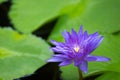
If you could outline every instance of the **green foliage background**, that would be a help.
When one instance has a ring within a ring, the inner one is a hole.
[[[84,77],[91,75],[93,75],[100,72],[104,72],[104,74],[96,79],[96,80],[120,80],[120,76],[119,78],[120,72],[120,51],[119,53],[120,47],[120,0],[34,0],[36,1],[30,0],[12,0],[12,6],[10,11],[9,16],[16,30],[12,30],[11,28],[0,28],[0,73],[0,80],[11,80],[15,78],[20,77],[26,74],[29,74],[33,72],[38,68],[43,65],[44,65],[46,60],[51,57],[52,53],[49,49],[50,46],[46,42],[52,39],[52,40],[63,41],[61,34],[64,30],[70,31],[72,27],[73,28],[77,31],[78,31],[80,25],[83,25],[84,30],[86,30],[90,33],[93,33],[97,31],[102,35],[104,36],[104,39],[102,44],[93,53],[93,54],[102,56],[106,56],[112,59],[111,60],[111,61],[106,63],[102,63],[94,62],[89,63],[88,74],[84,74]],[[58,18],[58,20],[53,29],[47,41],[44,40],[31,34],[32,32],[41,27],[48,22],[56,18]],[[63,79],[68,80],[78,80],[78,74],[77,69],[72,65],[70,65],[65,67],[61,67]],[[5,0],[0,0],[0,4],[1,3]],[[18,33],[22,31],[22,34]],[[111,77],[114,77],[114,79],[111,79]]]

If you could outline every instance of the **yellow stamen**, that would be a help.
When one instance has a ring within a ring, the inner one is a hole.
[[[78,52],[80,48],[77,46],[75,47],[74,48],[75,52]]]

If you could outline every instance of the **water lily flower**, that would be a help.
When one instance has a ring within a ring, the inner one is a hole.
[[[73,62],[75,67],[76,65],[82,72],[87,73],[88,69],[88,62],[95,61],[105,62],[110,60],[110,58],[99,56],[91,55],[92,52],[99,46],[103,39],[103,36],[101,36],[97,33],[99,32],[94,33],[89,35],[86,30],[84,33],[81,25],[79,32],[77,33],[73,28],[71,32],[72,33],[70,33],[66,31],[63,32],[63,36],[65,40],[65,42],[57,42],[53,40],[51,40],[51,43],[55,45],[55,47],[50,48],[55,52],[60,53],[58,54],[54,54],[52,58],[46,61],[49,62],[60,62],[59,66],[65,66],[71,64]]]

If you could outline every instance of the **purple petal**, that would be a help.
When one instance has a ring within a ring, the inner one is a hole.
[[[87,52],[87,53],[91,53],[93,51],[99,46],[103,39],[103,36],[99,37],[100,36],[96,37],[90,38],[87,40],[87,44],[88,43],[86,48],[85,48]]]
[[[76,31],[72,28],[72,34],[76,36],[77,36],[77,35]]]
[[[58,42],[54,40],[50,40],[51,43],[57,46],[65,46],[65,44],[61,42]]]
[[[78,34],[78,36],[81,37],[83,33],[83,29],[81,24]]]
[[[70,35],[70,33],[65,30],[62,34],[64,38],[66,43],[69,43]]]
[[[83,63],[78,65],[78,68],[85,73],[87,73],[88,69],[88,62],[87,61],[83,62]]]
[[[84,47],[86,47],[88,43],[86,40],[89,36],[88,35],[87,31],[85,31],[82,36],[78,37],[80,38],[79,41],[80,45]]]
[[[72,63],[72,60],[66,60],[62,62],[58,65],[60,66],[64,66],[68,65]]]
[[[74,60],[74,66],[78,66],[81,62],[77,60]]]
[[[89,42],[90,42],[98,38],[99,34],[98,32],[93,33],[95,34],[90,34],[87,40]]]
[[[90,35],[93,37],[99,36],[99,34],[100,33],[96,32]]]
[[[110,60],[110,58],[99,56],[90,56],[85,59],[88,61],[96,61],[105,62]]]
[[[67,55],[61,54],[55,54],[54,57],[67,58],[65,59],[69,58]]]
[[[96,61],[96,58],[94,57],[86,57],[85,60],[88,61]]]
[[[53,50],[55,52],[66,54],[70,51],[61,47],[54,47],[50,49]]]
[[[47,60],[47,62],[61,62],[67,59],[59,57],[54,57],[52,58]]]
[[[92,47],[90,47],[94,49],[93,50],[97,48],[99,46],[103,39],[103,36],[99,37],[100,36],[96,37],[90,40],[92,41],[88,42],[90,43]]]
[[[95,47],[97,48],[103,40],[103,36],[102,36],[96,41],[98,42]]]
[[[59,52],[60,53],[64,51],[63,49],[55,47],[54,47],[50,49],[54,51],[56,52]]]
[[[60,44],[54,40],[50,40],[51,43],[55,45],[56,45]]]
[[[73,28],[72,30],[72,34],[71,32],[72,39],[73,39],[75,43],[78,42],[78,36],[75,30]]]
[[[84,33],[84,39],[87,39],[88,38],[88,34],[86,30]]]

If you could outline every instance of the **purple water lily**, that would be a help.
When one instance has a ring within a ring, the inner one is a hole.
[[[93,34],[88,35],[87,31],[83,32],[82,26],[81,26],[79,31],[78,33],[72,29],[71,35],[69,32],[65,31],[63,32],[63,36],[65,40],[64,44],[63,42],[57,42],[53,40],[51,40],[51,43],[55,45],[55,47],[50,48],[55,52],[60,53],[58,54],[54,54],[52,58],[46,61],[49,62],[62,62],[58,65],[61,66],[65,66],[71,64],[73,62],[74,62],[74,66],[76,66],[82,71],[85,73],[87,73],[88,62],[95,61],[99,61],[103,62],[111,60],[110,59],[106,57],[98,56],[90,55],[91,51],[92,52],[99,46],[103,39],[103,36],[101,36],[97,33],[99,32],[97,32]]]

